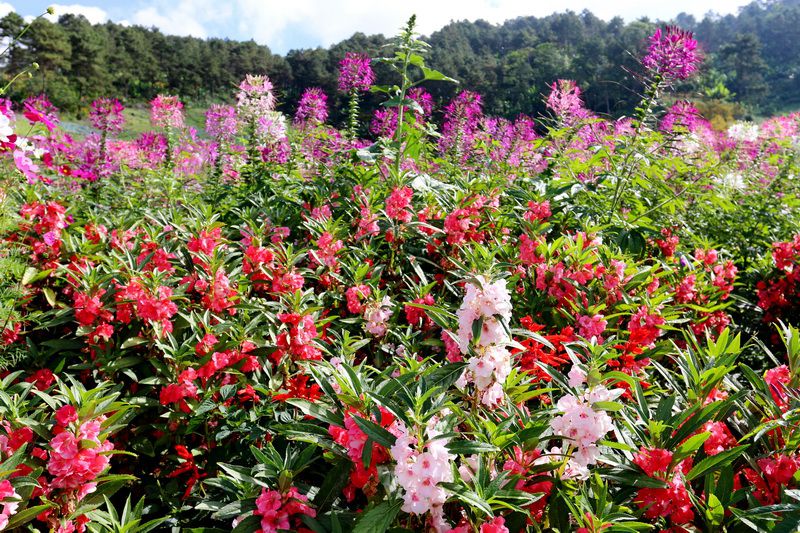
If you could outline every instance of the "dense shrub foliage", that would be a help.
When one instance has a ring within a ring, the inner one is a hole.
[[[610,122],[588,111],[574,81],[553,82],[545,116],[510,121],[484,114],[481,95],[463,90],[432,120],[433,102],[424,84],[453,81],[424,63],[428,46],[414,37],[412,21],[380,64],[395,73],[398,85],[377,87],[370,57],[353,53],[341,60],[338,88],[349,103],[344,130],[328,127],[328,94],[310,87],[292,121],[277,111],[271,80],[249,75],[240,84],[235,106],[211,106],[205,133],[185,128],[180,98],[161,94],[151,102],[154,131],[129,142],[116,139],[124,127],[119,101],[101,98],[92,105],[93,134],[77,140],[58,128],[58,112],[44,95],[30,97],[15,116],[7,102],[1,113],[0,276],[0,529],[21,526],[54,531],[406,531],[471,532],[796,531],[800,524],[800,331],[800,239],[797,226],[798,116],[789,116],[715,132],[688,102],[669,101],[670,88],[693,75],[700,61],[692,35],[671,26],[657,31],[645,45],[639,80],[648,89],[634,116]],[[358,119],[368,90],[385,100],[368,125]]]

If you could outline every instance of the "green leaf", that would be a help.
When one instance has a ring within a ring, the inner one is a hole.
[[[713,494],[709,494],[708,503],[708,507],[705,512],[707,518],[712,525],[721,525],[724,519],[725,510],[719,499]]]
[[[725,451],[713,456],[704,459],[694,466],[685,477],[689,482],[709,472],[713,471],[733,462],[738,456],[742,454],[748,445],[743,445]]]
[[[389,528],[400,510],[402,504],[402,500],[396,500],[392,501],[386,501],[363,513],[354,526],[352,533],[385,533]]]
[[[24,272],[21,281],[21,285],[26,286],[30,284],[33,280],[36,275],[37,275],[38,271],[35,267],[27,267]]]
[[[42,290],[46,300],[51,307],[56,307],[57,300],[55,294],[53,290],[45,286]]]
[[[371,440],[387,448],[389,448],[395,444],[396,437],[379,425],[369,420],[367,420],[357,416],[353,416],[352,419]]]
[[[313,503],[318,513],[322,514],[328,510],[339,496],[342,490],[349,480],[352,467],[352,462],[346,459],[341,459],[330,469],[315,496],[314,495]]]
[[[450,452],[459,455],[469,455],[483,453],[491,453],[501,451],[498,447],[486,442],[463,440],[449,442],[446,446]]]
[[[255,516],[251,515],[243,519],[232,531],[232,533],[250,533],[256,531],[260,529],[260,517]]]
[[[454,483],[441,483],[438,485],[449,491],[460,500],[474,508],[479,510],[489,517],[494,516],[490,505],[475,492],[461,485]]]
[[[134,347],[148,342],[147,338],[137,337],[132,337],[125,340],[120,347],[122,350]]]
[[[711,432],[705,432],[693,436],[688,439],[678,447],[674,453],[673,462],[679,462],[693,453],[700,448],[705,441],[711,436]]]
[[[455,79],[447,76],[440,72],[436,70],[425,67],[420,67],[423,72],[424,78],[427,81],[445,81],[453,83],[460,83]]]
[[[6,529],[10,531],[29,522],[42,512],[52,508],[57,508],[57,504],[47,504],[31,507],[17,513],[11,517],[6,527]]]

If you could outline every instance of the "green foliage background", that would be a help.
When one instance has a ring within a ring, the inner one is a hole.
[[[7,80],[36,60],[41,67],[32,78],[16,84],[11,96],[18,99],[45,91],[57,106],[72,113],[85,114],[92,99],[113,94],[131,101],[145,101],[162,92],[174,93],[197,104],[230,97],[232,87],[248,73],[266,73],[281,90],[282,111],[291,113],[304,88],[318,85],[333,98],[334,122],[344,121],[345,95],[336,94],[337,64],[347,51],[365,52],[377,58],[389,38],[359,33],[328,48],[292,50],[285,56],[273,54],[268,47],[249,41],[168,36],[155,29],[109,23],[93,25],[81,16],[67,14],[54,23],[39,18],[9,54],[2,73]],[[485,21],[451,23],[427,38],[432,47],[429,65],[461,81],[461,86],[435,82],[431,88],[436,97],[445,101],[464,87],[484,94],[486,112],[511,118],[521,113],[536,115],[544,111],[541,95],[549,92],[548,85],[558,78],[580,79],[588,108],[610,116],[630,115],[639,99],[638,84],[631,74],[656,23],[645,19],[627,23],[618,17],[606,22],[588,12],[567,12],[541,18],[521,17],[496,26]],[[718,109],[720,101],[738,104],[733,111],[739,118],[792,109],[800,104],[800,40],[795,38],[800,14],[800,0],[758,0],[741,9],[739,15],[698,19],[681,13],[673,22],[696,33],[707,56],[706,75],[681,89],[694,99],[704,95],[715,104],[703,110],[728,122],[732,109]],[[24,26],[23,18],[13,12],[0,20],[0,36],[17,36]],[[385,65],[376,65],[378,79],[391,79],[392,73]],[[375,108],[380,100],[374,94],[363,107],[368,111]]]

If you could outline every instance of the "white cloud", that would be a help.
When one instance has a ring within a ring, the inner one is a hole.
[[[233,17],[233,11],[230,5],[213,0],[182,0],[178,2],[158,3],[135,12],[131,20],[132,23],[148,27],[155,26],[165,33],[176,35],[187,35],[204,38],[211,34],[207,26],[218,24]]]
[[[82,15],[92,24],[98,24],[106,22],[109,18],[107,12],[100,7],[77,4],[61,5],[63,4],[51,4],[54,10],[54,15],[45,15],[45,17],[52,22],[56,22],[61,15],[67,14]]]
[[[732,13],[751,0],[673,0],[669,1],[617,0],[602,2],[587,0],[562,0],[558,3],[530,0],[409,0],[389,3],[357,0],[230,0],[223,2],[209,0],[152,0],[133,15],[131,21],[136,24],[158,27],[166,33],[204,37],[212,35],[243,39],[252,38],[280,53],[297,44],[301,34],[306,47],[327,46],[346,38],[358,31],[394,35],[412,13],[417,13],[420,33],[430,34],[453,20],[471,20],[482,19],[495,23],[522,16],[545,16],[556,11],[572,10],[578,12],[588,9],[601,18],[608,19],[618,15],[630,20],[645,16],[654,19],[669,19],[683,11],[699,17],[712,10],[721,13]]]
[[[0,17],[3,17],[9,13],[16,11],[14,7],[14,6],[9,3],[4,2],[0,2]]]

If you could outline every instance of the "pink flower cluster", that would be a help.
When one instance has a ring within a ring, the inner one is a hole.
[[[800,457],[781,454],[777,454],[773,457],[764,457],[756,461],[759,472],[751,468],[745,468],[742,472],[742,476],[754,486],[753,494],[758,501],[764,505],[776,504],[780,502],[783,488],[796,484],[795,480],[800,469]]]
[[[344,447],[353,464],[349,483],[344,489],[345,496],[349,502],[354,499],[356,489],[361,489],[368,496],[374,495],[377,489],[378,481],[378,474],[377,465],[387,462],[390,458],[389,454],[383,446],[373,442],[369,455],[370,463],[366,466],[363,459],[368,437],[354,421],[352,417],[370,418],[353,409],[349,409],[344,415],[344,427],[332,425],[327,430],[336,443]],[[394,416],[385,408],[380,407],[380,416],[376,420],[373,416],[371,420],[392,432],[396,432],[395,428],[396,424]]]
[[[456,457],[447,450],[445,439],[435,438],[441,433],[434,428],[438,420],[435,416],[427,424],[425,432],[426,442],[420,442],[402,422],[398,421],[391,429],[397,440],[390,450],[392,456],[396,462],[394,473],[398,483],[404,489],[402,511],[419,515],[430,512],[430,525],[439,533],[450,529],[444,518],[443,506],[447,499],[447,492],[437,484],[444,482],[453,482],[453,462]]]
[[[109,441],[100,439],[101,424],[102,419],[87,420],[78,426],[76,431],[60,424],[62,422],[72,423],[78,421],[73,409],[69,412],[60,412],[56,428],[59,432],[50,442],[50,456],[47,466],[47,471],[55,477],[50,484],[50,488],[60,488],[70,490],[79,490],[79,494],[83,496],[94,491],[95,485],[92,481],[100,475],[108,466],[110,456],[106,453],[114,449],[114,445]]]
[[[44,94],[26,99],[23,105],[23,116],[33,124],[40,123],[46,127],[48,131],[53,131],[59,123],[58,114],[58,110],[49,100]]]
[[[559,79],[551,85],[551,92],[547,100],[547,107],[562,121],[568,125],[572,124],[578,120],[589,117],[589,112],[585,108],[581,96],[581,90],[575,82],[571,80]]]
[[[295,487],[291,487],[284,493],[263,488],[261,494],[256,500],[256,509],[253,514],[261,518],[259,533],[276,533],[280,531],[295,530],[300,523],[299,516],[304,515],[314,518],[317,512],[307,504],[308,500],[307,496],[302,494]]]
[[[206,120],[205,127],[207,134],[219,142],[224,141],[230,142],[236,136],[238,128],[238,123],[236,115],[236,110],[233,106],[220,104],[212,104],[206,112]]]
[[[124,108],[120,101],[116,99],[105,98],[101,98],[92,102],[89,117],[92,126],[102,132],[109,134],[117,134],[121,132],[125,122],[125,118],[122,113]]]
[[[157,95],[151,102],[151,121],[154,126],[159,128],[166,129],[170,128],[174,129],[178,129],[182,128],[184,124],[183,111],[183,105],[177,96],[163,95]]]
[[[366,322],[364,328],[370,333],[378,337],[384,336],[388,330],[388,320],[393,314],[393,304],[391,300],[388,296],[384,296],[380,301],[373,301],[365,307],[363,318]]]
[[[0,511],[0,530],[4,529],[8,526],[9,520],[17,511],[19,504],[16,500],[20,500],[20,496],[14,489],[9,480],[0,480],[0,505],[2,505],[2,511]]]
[[[278,315],[278,319],[284,324],[288,326],[288,331],[283,331],[278,335],[276,351],[269,356],[277,366],[286,354],[293,360],[320,360],[322,351],[314,345],[314,339],[319,335],[312,315],[302,315],[298,313],[283,313]]]
[[[274,110],[276,102],[273,92],[273,85],[267,76],[258,76],[247,74],[244,80],[240,83],[237,95],[237,109],[240,115],[247,121],[252,121]]]
[[[596,343],[601,344],[603,343],[602,335],[607,327],[608,323],[603,314],[597,314],[592,316],[586,315],[579,316],[577,322],[579,335],[584,338],[589,340],[594,339]]]
[[[512,304],[505,280],[499,280],[491,284],[485,276],[481,275],[476,277],[477,284],[467,283],[465,296],[461,306],[456,314],[459,322],[457,341],[462,354],[468,354],[470,344],[474,344],[475,354],[469,361],[467,370],[460,380],[462,386],[469,382],[474,383],[484,405],[493,406],[503,402],[503,384],[511,371],[511,355],[506,347],[511,341],[507,331],[511,318]],[[473,324],[478,320],[482,321],[478,339],[473,338]]]
[[[477,284],[465,283],[466,294],[457,314],[459,325],[457,334],[458,340],[462,353],[467,353],[470,343],[475,340],[479,346],[488,346],[494,344],[503,345],[509,341],[509,337],[503,322],[507,325],[511,319],[512,308],[510,296],[505,280],[499,280],[492,283],[483,275],[479,275],[475,277]],[[473,323],[479,319],[483,319],[482,328],[477,339],[473,339]]]
[[[15,150],[13,153],[14,162],[16,167],[23,175],[25,177],[28,184],[33,184],[37,182],[41,179],[43,179],[39,174],[39,166],[35,164],[29,156],[29,153],[23,150]]]
[[[791,373],[789,367],[785,365],[780,366],[767,370],[764,376],[764,380],[769,387],[770,393],[776,405],[784,412],[789,409],[790,396],[789,395],[789,385],[791,378]]]
[[[624,392],[620,389],[609,390],[602,385],[596,385],[577,396],[572,394],[565,395],[557,402],[556,407],[562,414],[550,420],[550,428],[554,434],[568,439],[561,447],[552,449],[551,453],[555,455],[570,455],[563,477],[585,479],[589,476],[588,467],[596,463],[600,455],[600,449],[597,442],[613,429],[613,420],[605,411],[595,408],[592,404],[613,400]],[[576,385],[583,380],[583,372],[570,372],[570,385]]]
[[[547,200],[541,202],[529,201],[527,210],[523,216],[526,221],[530,222],[543,221],[549,218],[552,214],[549,201]]]
[[[462,91],[445,108],[445,116],[442,128],[442,136],[439,142],[439,149],[443,152],[452,150],[466,157],[478,131],[480,121],[483,116],[481,95],[470,91]]]
[[[410,222],[412,218],[412,213],[410,209],[411,200],[413,195],[413,189],[407,187],[395,188],[386,200],[386,213],[389,218],[396,221],[406,223]]]
[[[343,241],[334,237],[330,232],[324,231],[317,240],[317,249],[312,251],[310,260],[311,266],[325,266],[332,271],[338,271],[339,262],[336,256],[344,247]]]

